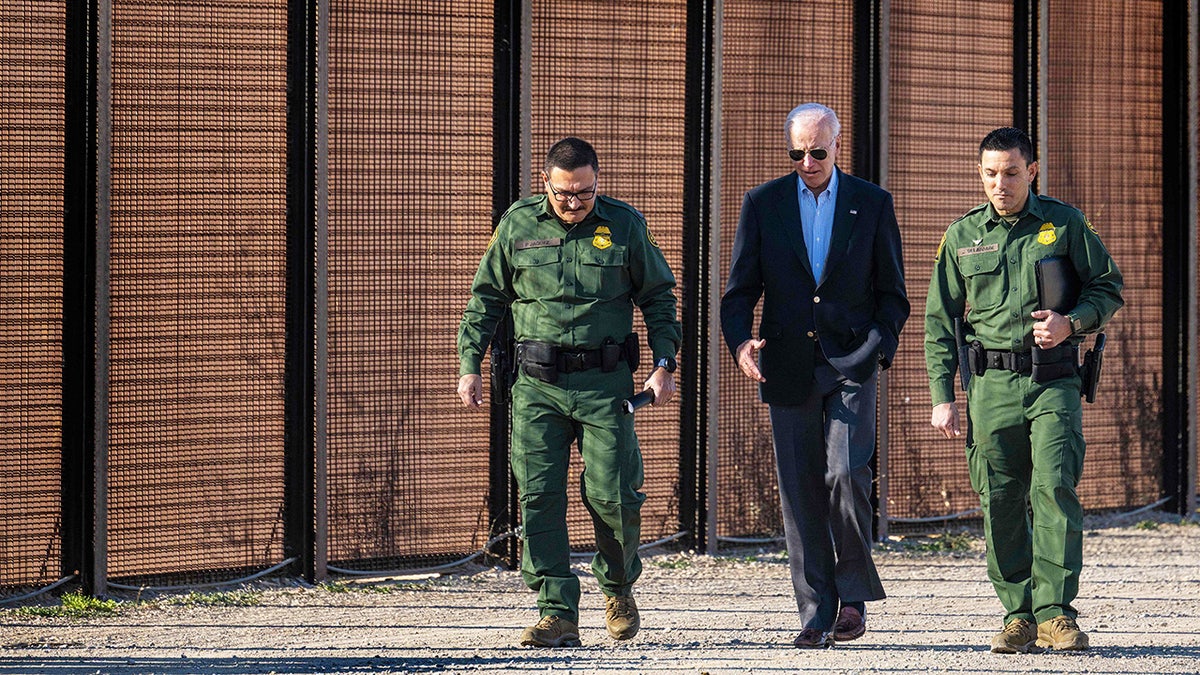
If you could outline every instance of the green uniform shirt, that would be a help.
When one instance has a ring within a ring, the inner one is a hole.
[[[642,309],[653,359],[675,356],[682,338],[680,325],[676,318],[675,278],[640,213],[627,204],[604,195],[597,196],[593,210],[584,221],[569,227],[556,217],[545,194],[518,201],[504,214],[480,263],[458,334],[460,374],[480,374],[485,351],[506,307],[512,307],[516,339],[541,341],[572,349],[595,349],[609,336],[620,343],[632,330],[634,304]]]
[[[1064,256],[1070,259],[1083,284],[1077,306],[1069,312],[1081,320],[1081,333],[1097,332],[1122,305],[1122,276],[1090,222],[1080,211],[1056,199],[1037,195],[1031,191],[1025,208],[1012,226],[1001,218],[990,203],[980,205],[949,226],[937,252],[926,305],[925,352],[933,406],[954,400],[954,378],[958,358],[952,319],[963,316],[969,306],[967,341],[978,339],[987,350],[1029,351],[1032,347],[1033,311],[1038,310],[1034,263],[1045,257]],[[1069,341],[1078,343],[1083,337],[1072,336]]]

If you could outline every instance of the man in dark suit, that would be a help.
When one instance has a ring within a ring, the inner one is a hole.
[[[730,275],[721,306],[721,331],[743,374],[759,383],[761,399],[769,405],[783,518],[792,579],[803,628],[794,645],[803,648],[830,647],[836,641],[853,640],[865,633],[865,602],[886,597],[871,556],[871,459],[875,448],[877,370],[889,366],[897,348],[899,333],[910,312],[904,281],[900,237],[891,195],[877,186],[842,172],[835,164],[841,143],[840,124],[833,110],[811,102],[795,108],[786,118],[785,131],[795,172],[753,188],[745,195],[734,245]],[[764,299],[758,339],[752,335],[753,313],[760,298]]]

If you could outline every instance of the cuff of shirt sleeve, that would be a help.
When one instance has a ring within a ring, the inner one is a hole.
[[[470,374],[481,375],[481,360],[462,358],[460,362],[459,376]]]
[[[662,358],[675,358],[678,351],[678,345],[669,340],[659,340],[651,342],[651,351],[652,355],[651,364],[655,363]]]
[[[1097,314],[1093,308],[1087,305],[1081,305],[1068,312],[1065,316],[1073,315],[1079,319],[1080,326],[1079,330],[1072,329],[1073,334],[1084,334],[1089,332],[1099,323]]]
[[[934,406],[955,401],[954,389],[952,379],[932,380],[930,384],[931,404]]]

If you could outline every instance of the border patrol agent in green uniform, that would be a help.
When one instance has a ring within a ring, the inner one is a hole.
[[[973,209],[949,227],[938,250],[927,299],[925,352],[933,407],[931,424],[949,438],[960,435],[953,383],[959,352],[953,322],[967,311],[965,341],[972,344],[973,377],[968,381],[969,414],[966,449],[972,487],[980,494],[986,535],[988,575],[1006,611],[1004,629],[992,640],[993,653],[1087,649],[1088,639],[1076,624],[1072,600],[1076,597],[1082,562],[1082,509],[1076,493],[1084,457],[1078,347],[1085,334],[1099,331],[1122,305],[1122,276],[1090,222],[1078,210],[1058,200],[1034,194],[1030,188],[1038,169],[1028,135],[1008,127],[993,131],[981,142],[979,170],[989,202]],[[1082,287],[1075,307],[1064,314],[1039,308],[1034,267],[1038,259],[1063,256],[1078,275]]]
[[[586,468],[581,476],[583,502],[592,518],[598,550],[591,567],[606,598],[606,629],[614,639],[628,639],[641,625],[631,590],[641,571],[639,556],[643,467],[632,415],[623,414],[619,403],[633,394],[632,372],[637,368],[638,337],[632,333],[634,305],[642,309],[655,366],[643,389],[653,389],[656,406],[668,402],[676,390],[673,374],[682,331],[676,317],[675,279],[641,213],[623,202],[597,194],[599,162],[590,144],[568,137],[551,147],[542,176],[547,193],[518,201],[504,214],[480,263],[459,331],[460,377],[458,394],[468,408],[482,405],[481,363],[488,344],[507,307],[512,307],[519,374],[512,388],[512,466],[519,488],[524,542],[521,570],[528,587],[537,591],[541,619],[520,636],[523,645],[554,647],[578,645],[579,579],[572,573],[566,517],[569,451],[576,440]]]

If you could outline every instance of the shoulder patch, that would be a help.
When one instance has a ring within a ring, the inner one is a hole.
[[[656,239],[648,226],[645,229],[648,242],[656,248],[660,248],[656,240]]]
[[[944,248],[947,239],[948,231],[944,232],[940,242],[937,247],[934,258],[935,261],[940,260],[942,252]]]
[[[1084,222],[1086,226],[1090,231],[1098,236],[1098,231],[1088,217],[1084,214]]]

